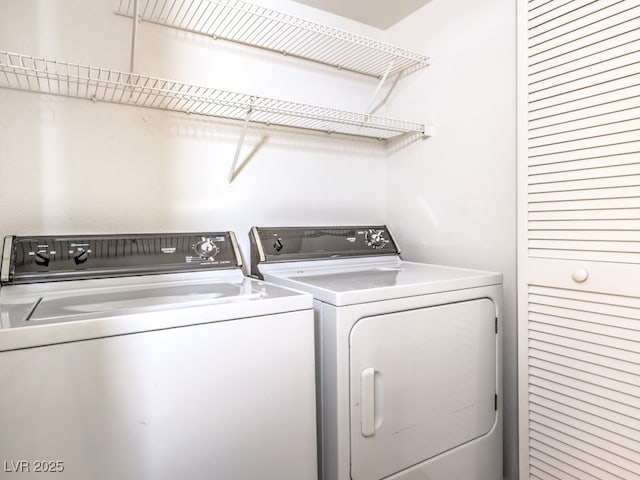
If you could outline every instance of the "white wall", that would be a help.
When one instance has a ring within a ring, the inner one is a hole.
[[[434,121],[435,136],[390,154],[387,171],[388,220],[401,246],[406,259],[500,271],[504,274],[504,318],[503,341],[504,352],[505,478],[517,478],[515,247],[515,2],[508,0],[434,0],[389,30],[389,41],[431,56],[431,66],[400,81],[387,106],[388,116]]]
[[[246,158],[256,145],[262,144],[229,187],[227,177],[241,129],[241,122],[228,122],[169,112],[0,89],[0,179],[0,235],[13,234],[115,233],[124,232],[235,230],[247,255],[247,231],[253,225],[381,223],[386,220],[385,148],[377,141],[262,127],[250,127],[240,160]],[[273,53],[144,23],[140,25],[137,72],[247,93],[363,111],[377,82],[373,79]],[[0,50],[128,71],[132,20],[113,14],[115,0],[27,0],[19,2],[3,0],[0,21]],[[262,5],[380,38],[381,31],[286,0],[270,0]]]

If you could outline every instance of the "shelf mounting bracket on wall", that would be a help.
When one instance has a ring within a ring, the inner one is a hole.
[[[387,79],[395,63],[396,59],[393,59],[389,64],[384,73],[380,78],[377,87],[374,92],[367,107],[366,111],[369,115],[373,113],[374,105],[376,99],[383,85]]]
[[[433,122],[425,122],[424,127],[424,129],[422,133],[422,138],[424,139],[432,137],[435,135],[435,126]]]
[[[250,121],[255,99],[254,97],[251,97],[250,104],[245,117],[242,129],[232,164],[231,165],[228,177],[228,183],[230,184],[234,178],[239,157]]]
[[[139,12],[139,0],[134,0],[134,13],[133,13],[131,50],[130,63],[130,71],[131,73],[135,72],[134,65],[135,67],[135,56],[137,43],[138,29],[138,24],[140,23],[141,19]]]

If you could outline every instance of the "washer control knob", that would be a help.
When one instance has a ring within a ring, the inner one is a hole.
[[[574,281],[578,283],[582,283],[586,281],[589,275],[587,270],[583,268],[576,268],[572,273],[572,277]]]
[[[211,258],[218,254],[219,250],[217,246],[211,238],[202,237],[202,239],[194,245],[194,249],[195,253],[202,257],[207,258]]]
[[[35,254],[34,259],[36,264],[42,266],[47,267],[49,264],[50,260],[50,256],[48,252],[44,251],[37,251]]]
[[[371,247],[375,249],[380,249],[384,248],[389,241],[384,235],[384,230],[374,229],[369,229],[365,234],[365,239],[367,246]]]
[[[88,253],[85,249],[80,249],[74,254],[73,258],[77,266],[78,265],[85,263],[88,259]]]

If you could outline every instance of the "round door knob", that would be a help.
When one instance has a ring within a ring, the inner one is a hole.
[[[572,273],[572,277],[575,282],[580,283],[586,281],[589,275],[587,270],[583,268],[576,268]]]

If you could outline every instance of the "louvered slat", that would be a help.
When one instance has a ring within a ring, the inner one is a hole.
[[[573,181],[585,179],[605,179],[613,177],[619,177],[640,174],[640,162],[638,163],[631,163],[622,165],[614,164],[608,164],[603,167],[593,167],[586,169],[568,169],[566,165],[567,170],[546,172],[541,168],[537,174],[530,171],[529,178],[531,186],[539,184],[552,183],[556,183],[566,181]]]
[[[530,212],[552,212],[556,211],[560,212],[584,210],[602,210],[606,209],[617,210],[624,210],[628,208],[640,208],[640,198],[636,197],[627,197],[623,207],[620,207],[620,198],[600,199],[593,199],[569,201],[556,201],[530,202],[528,206]]]
[[[576,249],[562,250],[549,248],[545,249],[540,249],[530,248],[529,251],[532,258],[563,259],[570,258],[575,260],[599,262],[624,263],[640,264],[640,254],[621,252],[606,252],[592,251],[584,252]]]
[[[528,216],[529,220],[544,220],[551,221],[584,219],[595,220],[640,219],[640,209],[634,208],[611,210],[606,209],[596,210],[585,210],[545,211],[530,211]],[[531,232],[530,239],[534,239],[537,232]],[[640,234],[638,237],[634,237],[634,241],[640,241]],[[624,241],[623,238],[618,240]]]
[[[640,174],[632,174],[630,167],[627,175],[600,176],[595,172],[591,172],[592,176],[585,178],[580,178],[571,180],[567,179],[562,181],[549,181],[541,183],[532,182],[529,189],[530,193],[539,193],[562,192],[582,190],[589,190],[606,188],[629,187],[640,185]]]
[[[573,240],[581,242],[586,241],[621,242],[640,242],[640,232],[636,231],[626,231],[582,230],[542,230],[531,230],[529,233],[529,239],[534,240],[538,239],[543,240]]]
[[[634,186],[622,186],[606,188],[602,188],[587,190],[563,191],[557,191],[530,193],[529,198],[531,202],[548,201],[583,200],[588,199],[612,199],[628,197],[636,197],[640,196],[640,185]],[[604,222],[597,228],[609,228]]]
[[[623,165],[628,165],[640,162],[640,154],[633,152],[628,154],[616,155],[607,155],[606,157],[582,159],[566,162],[543,164],[529,165],[527,171],[529,178],[529,182],[533,183],[537,183],[537,175],[558,172],[573,172],[583,170],[587,172],[597,168],[602,168],[613,167]],[[588,176],[581,178],[589,178]]]

